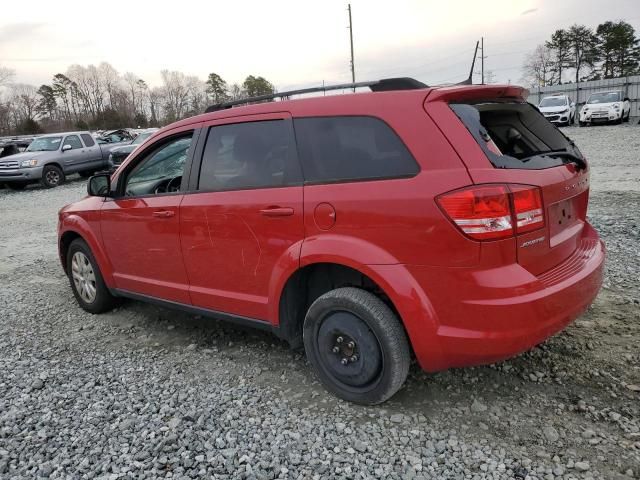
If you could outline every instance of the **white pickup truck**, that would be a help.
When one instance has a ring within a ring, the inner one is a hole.
[[[40,182],[44,187],[53,188],[64,182],[66,176],[77,172],[83,177],[90,177],[94,172],[107,168],[108,158],[111,148],[122,143],[100,145],[88,131],[80,131],[46,135],[35,138],[25,151],[0,159],[0,184],[5,183],[10,189],[23,190],[28,184]]]

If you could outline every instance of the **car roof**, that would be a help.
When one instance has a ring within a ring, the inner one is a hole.
[[[411,100],[423,102],[427,99],[447,101],[457,99],[464,101],[484,94],[488,98],[493,96],[525,99],[529,92],[524,88],[512,85],[454,85],[441,87],[430,87],[408,90],[400,90],[369,92],[360,92],[300,98],[251,104],[222,109],[184,119],[161,129],[161,131],[213,120],[253,115],[287,112],[293,117],[343,115],[353,114],[366,115],[366,113],[353,113],[356,112],[367,112],[373,105],[378,109],[385,106],[392,108],[401,103]]]
[[[61,136],[72,135],[89,134],[89,132],[87,131],[72,131],[70,132],[63,132],[40,135],[34,138],[40,138],[57,137]]]

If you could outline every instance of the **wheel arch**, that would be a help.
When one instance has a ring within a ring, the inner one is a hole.
[[[82,239],[89,247],[99,267],[105,283],[109,288],[115,287],[112,274],[112,268],[107,256],[96,237],[85,220],[77,216],[67,217],[63,223],[59,237],[59,256],[65,273],[67,273],[67,257],[69,247],[74,240],[78,238]]]
[[[366,265],[358,267],[344,263],[330,262],[318,262],[305,265],[294,271],[285,281],[278,297],[278,311],[277,315],[279,336],[288,342],[294,349],[302,346],[302,329],[306,313],[311,304],[322,295],[332,290],[343,287],[355,287],[371,292],[380,298],[397,315],[409,339],[410,337],[401,315],[392,298],[381,284],[376,273],[368,269]]]

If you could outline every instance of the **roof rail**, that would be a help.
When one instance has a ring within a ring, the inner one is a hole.
[[[351,88],[368,87],[374,92],[400,90],[407,90],[428,88],[428,85],[409,77],[403,77],[399,78],[392,78],[373,81],[351,83],[316,87],[280,92],[252,97],[211,105],[206,109],[205,113],[226,109],[239,105],[243,105],[265,101],[277,98],[286,99],[291,96],[312,93]]]

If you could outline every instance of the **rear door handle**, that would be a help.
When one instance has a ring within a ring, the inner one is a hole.
[[[290,216],[294,214],[294,209],[289,207],[269,207],[271,208],[261,209],[260,212],[262,215],[270,217],[277,217]]]
[[[156,211],[152,212],[152,216],[154,217],[161,218],[169,218],[174,216],[176,212],[167,210],[162,210],[160,211]]]

